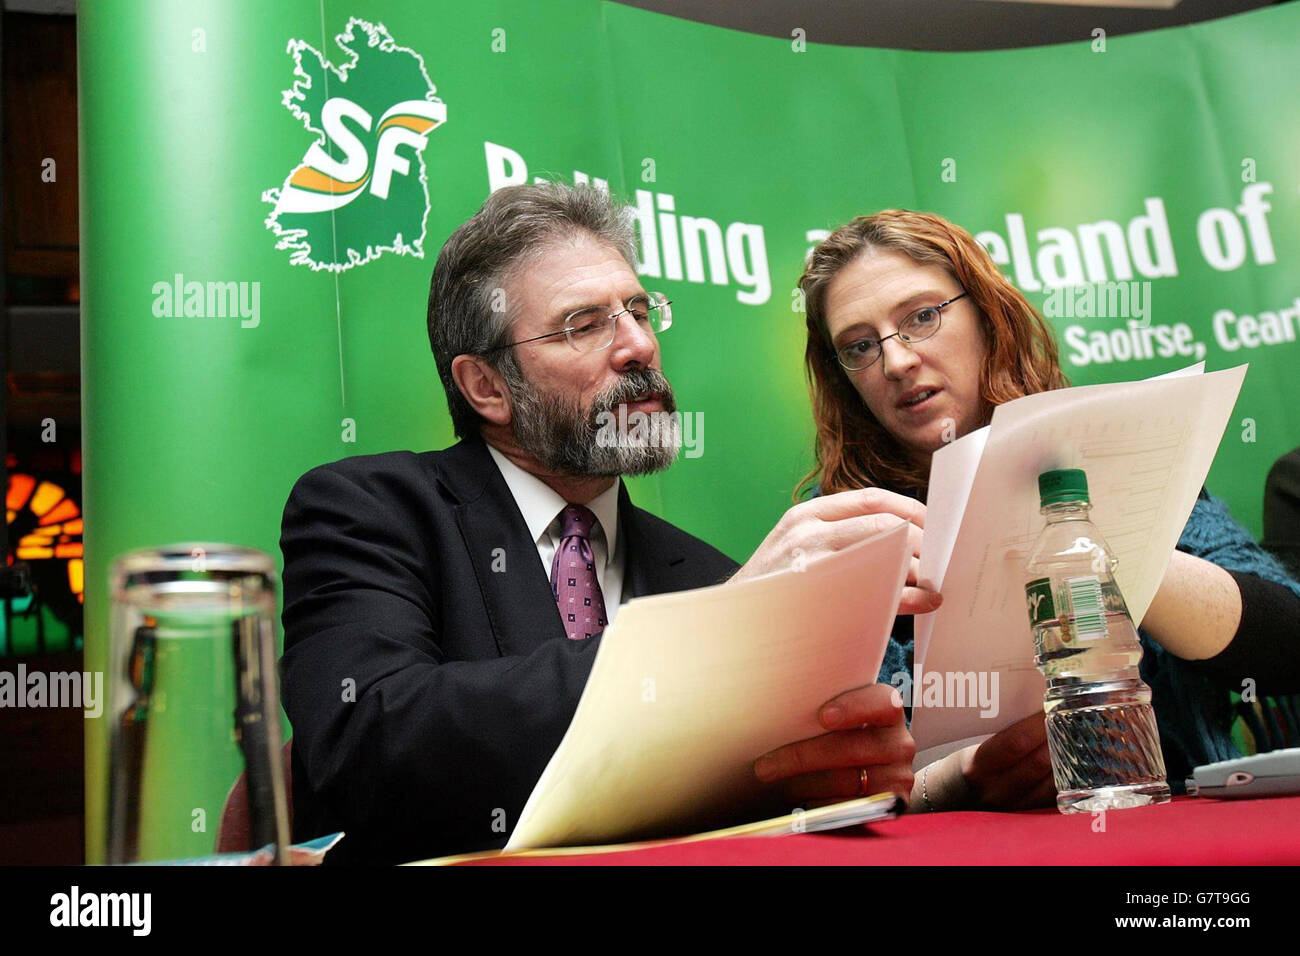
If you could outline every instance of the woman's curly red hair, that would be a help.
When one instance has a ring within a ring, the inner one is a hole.
[[[870,249],[898,250],[920,263],[934,263],[946,268],[977,307],[988,349],[980,377],[980,393],[988,409],[1025,395],[1069,385],[1059,366],[1058,351],[1051,329],[1018,289],[1003,276],[984,248],[965,230],[936,215],[896,209],[857,218],[837,229],[813,250],[798,284],[805,298],[807,337],[805,362],[816,427],[815,466],[796,488],[796,501],[815,483],[823,494],[868,487],[925,493],[929,472],[911,460],[901,445],[872,415],[833,354],[825,313],[826,292],[836,274]]]

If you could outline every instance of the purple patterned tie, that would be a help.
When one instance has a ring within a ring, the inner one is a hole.
[[[585,506],[569,504],[561,514],[561,541],[553,559],[551,574],[551,583],[566,633],[570,639],[578,640],[600,635],[607,623],[605,606],[595,570],[594,557],[589,540],[590,533],[596,524],[595,515]]]

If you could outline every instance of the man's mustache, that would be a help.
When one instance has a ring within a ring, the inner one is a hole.
[[[665,412],[674,412],[676,408],[675,398],[668,380],[659,371],[652,369],[638,369],[622,374],[607,392],[600,394],[593,403],[592,414],[593,422],[602,414],[612,413],[615,408],[647,393],[654,393],[660,396]]]

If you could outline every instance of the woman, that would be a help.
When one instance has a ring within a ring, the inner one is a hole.
[[[825,494],[864,488],[880,488],[879,508],[922,525],[931,454],[946,443],[988,423],[994,407],[1017,397],[1066,385],[1050,329],[968,232],[934,215],[891,209],[841,227],[814,249],[799,283],[805,297],[808,338],[805,358],[816,424],[816,465],[801,485]],[[1142,627],[1142,677],[1151,685],[1169,778],[1177,790],[1195,765],[1238,755],[1229,735],[1234,716],[1228,692],[1252,679],[1259,694],[1300,691],[1300,586],[1233,520],[1222,503],[1202,491]],[[1051,804],[1055,794],[1041,713],[917,772],[913,808],[927,810],[978,807],[1013,809]],[[881,682],[911,668],[911,618],[900,616],[882,670]]]

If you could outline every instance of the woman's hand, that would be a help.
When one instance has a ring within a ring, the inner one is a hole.
[[[892,526],[895,518],[909,522],[908,545],[911,554],[907,577],[898,608],[899,614],[919,614],[936,610],[942,599],[938,592],[920,587],[918,583],[919,564],[926,510],[923,504],[905,496],[878,488],[869,488],[824,496],[795,505],[787,511],[748,561],[730,580],[735,581],[800,566],[845,548]]]
[[[775,749],[754,762],[754,774],[764,783],[781,784],[785,800],[792,804],[823,800],[838,800],[891,791],[907,797],[913,789],[912,762],[916,746],[905,724],[902,700],[896,688],[883,683],[850,690],[827,702],[819,712],[819,721],[827,733]]]
[[[992,810],[1013,811],[1054,805],[1056,792],[1046,737],[1045,714],[1036,713],[1004,729],[981,743],[956,752],[930,765],[918,774],[911,801],[912,810]]]
[[[1045,713],[1039,712],[1016,722],[978,745],[961,751],[961,774],[970,790],[974,808],[990,810],[1018,810],[1053,805],[1056,795],[1046,735]]]

